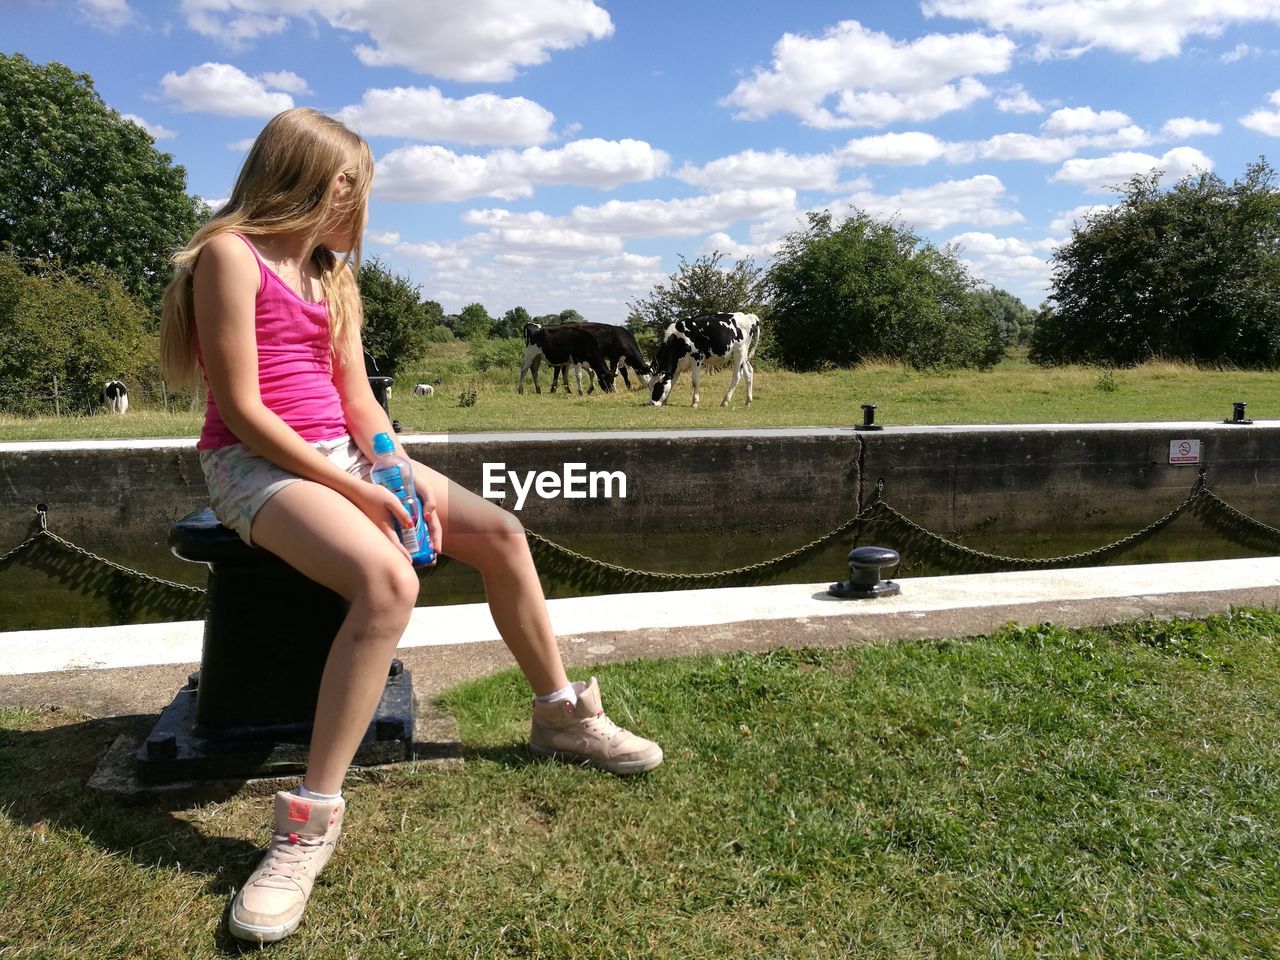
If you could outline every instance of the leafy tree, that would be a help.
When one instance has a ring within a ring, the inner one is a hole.
[[[557,322],[561,324],[572,323],[582,323],[586,322],[584,317],[577,311],[573,309],[567,309],[560,312],[557,317]]]
[[[1120,204],[1090,217],[1054,255],[1053,312],[1037,321],[1030,359],[1042,363],[1079,362],[1134,364],[1155,356],[1255,368],[1280,367],[1280,193],[1275,186],[1275,172],[1262,157],[1230,185],[1208,171],[1189,175],[1162,193],[1160,171],[1134,176],[1122,189]]]
[[[1036,319],[1036,314],[1014,295],[1004,290],[995,287],[976,291],[973,295],[977,304],[992,325],[994,336],[1004,349],[1017,344],[1025,344],[1031,335]]]
[[[661,332],[669,324],[682,317],[705,313],[742,311],[760,314],[765,313],[765,293],[761,269],[749,258],[739,259],[730,269],[720,266],[726,255],[716,251],[699,257],[691,263],[681,256],[679,265],[666,284],[657,284],[647,298],[630,302],[627,328],[638,336],[647,331]]]
[[[155,340],[148,332],[149,320],[146,309],[128,294],[117,278],[100,267],[82,267],[74,271],[49,271],[33,276],[10,256],[0,256],[0,409],[11,413],[32,414],[89,410],[96,403],[107,379],[123,379],[132,386],[155,366]],[[55,378],[58,399],[55,407]]]
[[[364,348],[374,359],[381,375],[394,376],[398,368],[415,363],[424,356],[434,328],[443,323],[443,310],[437,302],[421,300],[419,286],[391,271],[375,256],[362,264],[357,278],[364,310],[362,337]]]
[[[129,292],[155,309],[172,271],[167,256],[190,238],[208,207],[187,195],[185,170],[166,153],[156,151],[152,136],[105,105],[87,74],[79,74],[56,62],[39,67],[19,54],[0,56],[0,154],[5,158],[0,167],[0,247],[8,247],[28,269],[98,265],[114,273]]]
[[[515,337],[523,339],[524,326],[532,320],[528,312],[523,306],[517,306],[508,310],[500,320],[495,321],[489,336],[495,338],[510,338]]]
[[[472,303],[463,308],[453,329],[455,334],[461,339],[470,341],[480,339],[488,336],[494,322],[481,303]]]
[[[973,297],[974,282],[952,252],[937,249],[900,224],[878,221],[862,211],[857,210],[837,228],[829,211],[808,214],[809,226],[786,236],[766,279],[773,296],[772,324],[779,360],[800,370],[850,365],[868,358],[895,358],[918,368],[991,364],[1001,353],[990,322]]]

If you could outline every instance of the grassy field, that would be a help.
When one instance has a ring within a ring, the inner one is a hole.
[[[1280,614],[1254,610],[1201,621],[1132,624],[1100,630],[1009,627],[990,637],[621,664],[599,669],[611,715],[664,743],[668,762],[645,779],[629,780],[526,758],[527,694],[517,674],[506,673],[454,690],[446,701],[460,721],[468,758],[461,772],[402,771],[348,780],[349,827],[298,934],[271,950],[277,958],[833,958],[1259,958],[1280,955]],[[212,958],[234,951],[220,921],[229,896],[252,868],[266,839],[264,799],[245,796],[175,814],[100,800],[82,787],[97,755],[130,720],[83,721],[65,713],[9,711],[0,721],[0,958]]]
[[[892,363],[869,363],[854,369],[802,374],[757,365],[754,404],[745,407],[745,384],[740,384],[731,408],[719,407],[730,377],[725,371],[704,378],[700,409],[692,409],[689,377],[682,377],[668,406],[653,409],[642,391],[581,396],[548,392],[549,376],[544,366],[542,395],[535,394],[527,381],[525,395],[516,395],[517,370],[499,368],[478,373],[471,364],[466,343],[436,345],[424,366],[401,372],[393,389],[390,408],[406,432],[464,432],[591,429],[848,426],[862,421],[862,403],[877,403],[877,421],[890,425],[919,424],[1220,420],[1231,415],[1233,401],[1245,401],[1251,418],[1280,417],[1280,378],[1271,372],[1222,371],[1159,361],[1123,371],[1074,366],[1040,369],[1019,358],[1006,360],[989,371],[920,372]],[[202,415],[199,411],[170,412],[135,401],[126,417],[17,418],[0,414],[0,440],[68,439],[126,437],[189,437],[198,434]],[[430,398],[412,397],[411,388],[417,382],[433,382],[437,394]]]

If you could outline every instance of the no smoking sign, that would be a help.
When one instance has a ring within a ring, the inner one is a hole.
[[[1200,460],[1200,439],[1170,441],[1169,464],[1198,464]]]

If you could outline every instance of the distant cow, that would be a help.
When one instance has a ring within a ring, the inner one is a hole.
[[[615,380],[620,371],[628,390],[633,389],[628,374],[628,367],[647,385],[651,368],[643,357],[634,337],[625,327],[606,323],[582,323],[577,325],[591,333],[597,340],[603,358]],[[557,366],[553,371],[552,392],[554,392],[557,378],[564,372],[567,386],[567,370]]]
[[[434,395],[434,388],[431,384],[419,383],[413,388],[412,393],[415,396],[429,397]]]
[[[129,405],[127,391],[124,383],[119,380],[110,380],[104,386],[102,393],[102,401],[110,413],[122,415],[127,412]]]
[[[756,315],[743,313],[717,313],[684,318],[667,326],[653,366],[653,376],[651,380],[651,403],[656,406],[666,402],[680,372],[691,370],[693,389],[693,407],[699,406],[700,377],[703,366],[715,368],[728,364],[732,367],[732,379],[721,406],[729,404],[741,375],[745,375],[748,406],[753,400],[753,368],[750,361],[759,343],[760,321]]]
[[[614,378],[605,365],[602,353],[595,337],[588,331],[575,324],[554,325],[545,327],[535,323],[525,325],[525,354],[521,368],[517,392],[522,394],[525,375],[532,367],[535,392],[541,392],[537,377],[537,366],[543,358],[554,367],[574,364],[579,393],[581,393],[581,371],[575,365],[585,363],[595,375],[604,390],[611,390]]]

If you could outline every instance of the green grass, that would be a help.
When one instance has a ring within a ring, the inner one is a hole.
[[[1198,621],[1147,622],[1099,630],[1012,626],[990,637],[628,663],[599,669],[610,715],[665,744],[668,762],[646,778],[632,780],[526,759],[527,691],[511,671],[452,691],[446,701],[460,721],[468,759],[462,772],[403,771],[348,780],[349,827],[298,934],[271,950],[275,957],[812,958],[1147,957],[1156,958],[1271,957],[1280,952],[1280,758],[1280,614],[1254,610]],[[63,714],[0,716],[0,957],[217,957],[231,948],[219,924],[228,897],[253,866],[265,837],[266,801],[247,796],[173,815],[86,795],[80,782],[111,735],[143,720],[75,721]]]
[[[1280,417],[1280,377],[1265,371],[1223,371],[1161,361],[1122,371],[1080,366],[1038,368],[1021,359],[1008,359],[989,371],[920,372],[892,363],[868,363],[854,369],[802,374],[756,365],[755,404],[745,407],[745,384],[740,384],[731,408],[719,407],[730,377],[726,371],[704,377],[700,409],[692,409],[690,379],[683,375],[668,406],[653,409],[642,391],[582,396],[549,393],[549,375],[544,365],[541,395],[534,394],[528,380],[524,396],[516,395],[517,370],[499,369],[477,373],[469,364],[466,343],[436,345],[426,364],[398,374],[390,406],[406,432],[466,432],[589,429],[848,426],[862,421],[862,403],[877,403],[877,421],[891,425],[918,424],[1221,420],[1231,415],[1231,403],[1245,400],[1252,418]],[[124,418],[107,416],[23,418],[0,415],[0,440],[195,436],[199,431],[202,412],[167,412],[138,401]],[[437,394],[429,399],[410,395],[416,382],[434,382]],[[460,406],[460,398],[473,392],[475,403]]]

